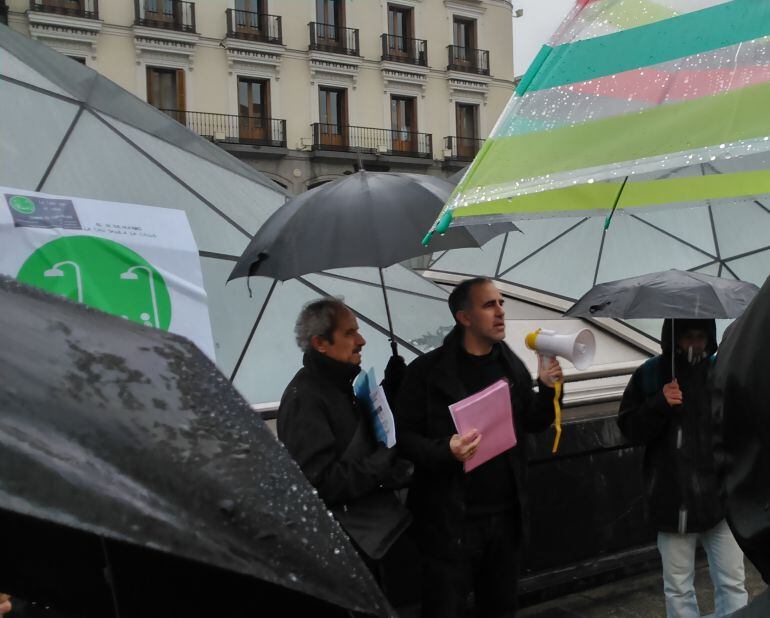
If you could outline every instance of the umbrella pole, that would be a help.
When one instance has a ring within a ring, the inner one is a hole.
[[[105,577],[110,591],[114,614],[115,618],[120,618],[119,606],[115,587],[114,572],[109,557],[105,540],[103,536],[99,536],[100,543],[105,561]]]
[[[393,327],[387,294],[386,288],[384,280],[383,270],[382,267],[378,268],[385,305],[386,312],[390,337],[390,343],[393,356],[397,356],[397,344],[395,340]]]
[[[672,319],[671,324],[672,339],[671,354],[671,361],[672,381],[676,378],[675,371],[676,338],[675,335],[675,319]]]

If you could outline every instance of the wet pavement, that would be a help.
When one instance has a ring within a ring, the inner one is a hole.
[[[524,608],[516,615],[521,618],[665,618],[662,577],[659,571],[651,571],[633,577],[627,578]],[[696,590],[702,615],[706,616],[713,611],[713,590],[708,571],[708,566],[704,558],[698,560],[695,580]],[[758,571],[746,560],[746,583],[750,599],[762,593],[766,588]]]
[[[662,578],[659,570],[650,570],[634,576],[616,580],[612,582],[522,608],[517,614],[517,618],[665,618],[665,611]],[[704,557],[697,560],[695,583],[701,614],[706,618],[713,610],[713,589],[709,576],[707,563]],[[746,584],[750,600],[762,593],[766,588],[758,571],[746,560]],[[420,618],[419,606],[397,607],[400,618]]]

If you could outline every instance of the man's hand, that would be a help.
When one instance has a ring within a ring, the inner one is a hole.
[[[476,429],[475,428],[463,435],[455,434],[450,438],[450,449],[454,457],[459,461],[463,462],[474,456],[481,440],[481,436]]]
[[[6,614],[11,611],[12,607],[10,600],[10,595],[0,593],[0,616],[4,616]]]
[[[672,407],[678,405],[682,405],[683,401],[683,396],[676,379],[675,379],[663,386],[663,394],[668,405]]]
[[[548,387],[553,388],[556,382],[560,382],[563,381],[563,374],[562,369],[556,357],[548,357],[538,354],[538,377],[540,381]]]

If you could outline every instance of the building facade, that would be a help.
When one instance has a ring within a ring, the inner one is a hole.
[[[449,175],[472,160],[513,91],[512,8],[508,0],[94,0],[6,0],[8,25],[91,67],[261,171],[295,194],[359,168]]]

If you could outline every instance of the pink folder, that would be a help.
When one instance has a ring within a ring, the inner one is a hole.
[[[490,386],[468,397],[450,405],[449,409],[460,436],[475,428],[482,436],[477,450],[474,456],[464,462],[464,469],[467,473],[508,449],[516,445],[517,441],[512,418],[512,410],[508,383],[501,379]]]

